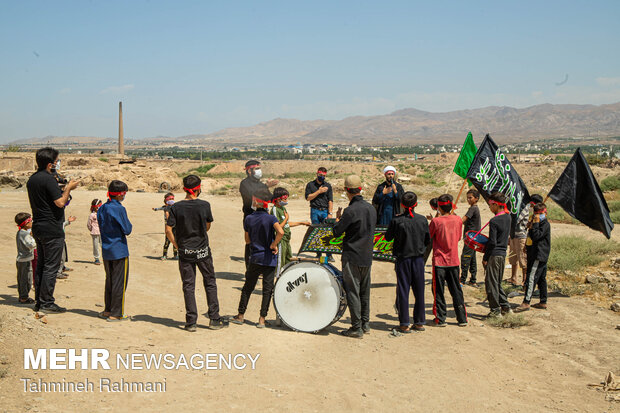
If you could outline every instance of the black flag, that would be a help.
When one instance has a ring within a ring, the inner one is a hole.
[[[550,192],[549,197],[559,205],[571,216],[591,228],[601,232],[609,239],[614,225],[610,217],[608,206],[601,190],[583,154],[578,148]]]
[[[526,186],[508,160],[503,152],[499,148],[491,138],[488,133],[484,139],[477,152],[467,173],[467,177],[486,201],[493,192],[500,192],[506,196],[508,206],[514,221],[523,208],[530,202],[530,196]]]

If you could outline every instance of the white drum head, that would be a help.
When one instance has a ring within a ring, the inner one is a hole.
[[[318,331],[330,325],[334,320],[341,304],[341,286],[331,272],[323,266],[309,262],[300,262],[300,263],[288,266],[278,279],[274,289],[274,304],[279,316],[290,327],[301,332],[311,332]]]

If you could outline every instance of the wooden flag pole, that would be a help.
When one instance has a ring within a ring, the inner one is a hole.
[[[545,203],[545,205],[550,196],[550,194],[548,194],[544,200],[543,203]]]
[[[465,187],[467,182],[467,178],[465,178],[459,192],[455,201],[454,204],[457,205],[461,195]]]

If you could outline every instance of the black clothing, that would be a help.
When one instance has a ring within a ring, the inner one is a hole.
[[[464,244],[463,246],[461,257],[461,277],[460,279],[462,284],[466,283],[468,271],[471,275],[469,282],[476,283],[477,268],[476,255],[476,251]]]
[[[262,299],[260,313],[260,317],[266,317],[268,313],[274,286],[275,271],[276,267],[266,266],[250,263],[246,272],[245,277],[246,280],[242,288],[238,310],[239,314],[245,314],[249,299],[256,286],[259,276],[262,276],[263,280],[262,289]]]
[[[106,273],[104,298],[105,304],[104,312],[109,312],[111,317],[121,317],[125,316],[125,293],[128,281],[129,263],[128,257],[115,260],[103,260],[105,272]]]
[[[359,266],[371,266],[373,257],[373,238],[376,225],[376,212],[372,206],[363,199],[361,195],[357,195],[351,199],[349,206],[344,211],[339,221],[334,226],[333,231],[334,237],[339,237],[345,232],[342,247],[342,260],[346,259]]]
[[[434,266],[433,271],[433,277],[432,288],[434,299],[433,312],[436,318],[436,323],[445,323],[447,312],[447,308],[444,293],[444,288],[446,284],[452,297],[454,310],[458,323],[467,323],[467,315],[461,286],[459,282],[459,266],[445,267]]]
[[[489,306],[492,312],[498,312],[502,309],[508,309],[510,306],[506,294],[501,285],[505,267],[505,256],[499,255],[494,255],[489,258],[485,271],[485,287]]]
[[[490,256],[506,256],[507,248],[509,240],[510,227],[511,223],[511,214],[505,214],[498,215],[491,219],[489,223],[489,238],[482,261],[488,261]]]
[[[167,223],[168,226],[175,228],[175,237],[179,248],[178,249],[179,258],[189,262],[196,262],[204,260],[210,257],[209,241],[207,231],[207,223],[213,222],[213,217],[211,211],[210,204],[206,201],[198,199],[180,201],[171,206]]]
[[[528,239],[526,242],[527,260],[538,260],[543,262],[547,262],[549,257],[551,244],[550,225],[546,218],[539,222],[533,223],[528,233]],[[531,245],[527,245],[530,243],[531,239]]]
[[[266,184],[257,179],[252,176],[248,176],[242,180],[240,184],[239,191],[241,194],[243,202],[242,210],[244,215],[244,219],[253,212],[252,205],[252,197],[260,191],[266,191],[271,194]],[[272,199],[266,199],[263,201],[269,201]]]
[[[415,302],[414,307],[413,317],[415,325],[426,325],[424,295],[424,258],[419,256],[401,260],[397,260],[395,267],[397,279],[397,297],[398,317],[401,326],[409,326],[410,322],[409,311],[409,300],[410,290],[413,290]]]
[[[468,219],[465,221],[464,226],[463,238],[465,238],[465,234],[469,231],[479,231],[481,228],[481,220],[480,213],[479,209],[477,205],[471,205],[465,215]]]
[[[343,282],[347,298],[347,302],[349,309],[352,329],[358,330],[369,323],[369,315],[371,276],[371,267],[356,265],[356,261],[351,261],[343,256],[342,263]]]
[[[427,219],[420,214],[414,213],[412,218],[408,213],[397,216],[391,221],[385,234],[385,240],[390,241],[394,240],[392,253],[399,261],[408,258],[423,256],[430,241],[429,225]]]
[[[328,210],[329,205],[328,204],[331,200],[333,203],[333,193],[331,185],[327,182],[319,183],[315,180],[313,180],[306,185],[305,192],[305,199],[307,200],[309,195],[317,191],[320,187],[324,186],[328,188],[327,192],[320,194],[311,201],[310,202],[310,207],[315,209],[324,210]]]
[[[64,238],[59,237],[53,238],[43,238],[35,237],[38,255],[37,260],[36,273],[34,278],[35,290],[35,299],[39,307],[43,308],[54,304],[55,300],[53,296],[55,287],[57,274],[59,269],[64,248]]]
[[[220,318],[219,311],[219,304],[217,292],[217,287],[212,257],[208,257],[197,262],[189,262],[179,258],[179,269],[181,277],[186,311],[186,325],[196,324],[198,315],[195,295],[196,265],[202,275],[208,306],[208,316],[210,320],[216,320]]]
[[[376,209],[377,215],[377,220],[379,220],[383,213],[383,202],[382,204],[383,190],[389,182],[385,181],[378,185],[372,200],[372,206]],[[396,185],[397,190],[397,194],[393,199],[393,216],[400,215],[403,211],[401,205],[402,197],[404,193],[404,189],[401,184],[397,182],[393,182],[393,185]]]
[[[547,303],[547,282],[546,278],[547,270],[547,262],[539,261],[528,257],[527,268],[527,272],[525,282],[525,296],[523,302],[529,304],[532,298],[536,286],[538,286],[540,294],[540,303]]]
[[[62,197],[62,192],[57,181],[53,175],[44,170],[39,170],[30,177],[27,184],[28,195],[32,212],[33,221],[32,232],[34,237],[50,239],[58,237],[63,239],[65,236],[63,226],[65,220],[64,207],[60,208],[55,205],[54,201]]]

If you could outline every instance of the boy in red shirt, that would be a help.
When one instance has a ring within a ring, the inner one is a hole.
[[[440,327],[446,327],[445,321],[447,312],[443,286],[447,285],[452,297],[454,309],[459,326],[463,327],[467,326],[467,315],[459,275],[460,266],[458,244],[461,237],[463,224],[461,218],[450,213],[455,207],[451,195],[445,194],[438,197],[438,210],[440,216],[432,219],[429,228],[433,249],[433,278],[432,289],[434,297],[433,312],[435,316],[435,324]]]

